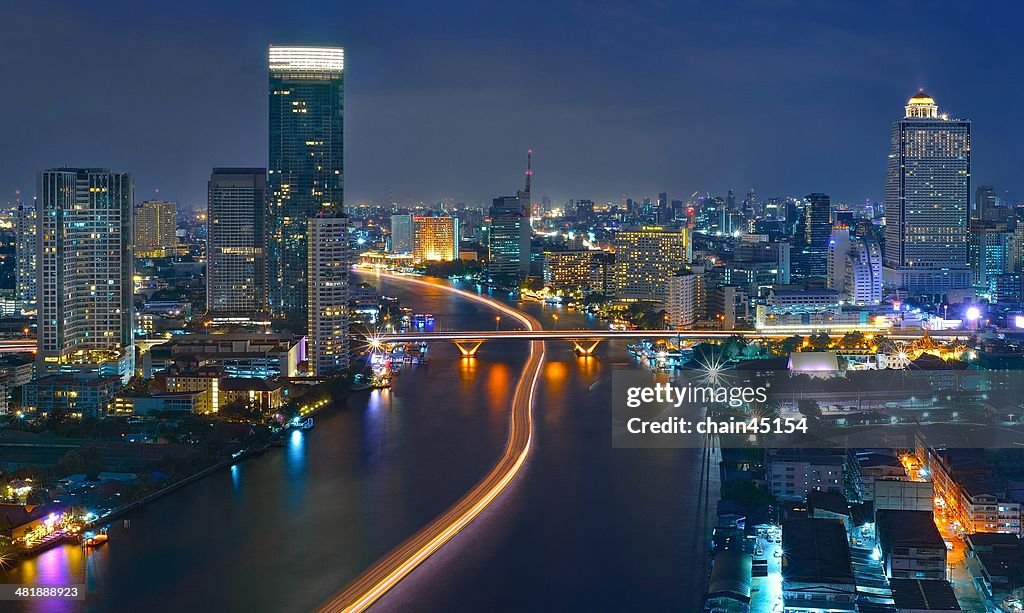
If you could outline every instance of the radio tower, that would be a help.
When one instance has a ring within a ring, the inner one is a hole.
[[[534,215],[531,190],[532,172],[532,148],[528,152],[527,169],[525,175],[525,188],[523,193],[525,197],[526,203],[527,215]]]

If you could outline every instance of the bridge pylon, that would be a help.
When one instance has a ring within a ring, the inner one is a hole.
[[[463,358],[474,358],[478,350],[484,341],[482,340],[454,340],[453,342],[458,348]]]
[[[600,339],[570,339],[574,352],[579,356],[592,356],[596,348],[600,344]]]

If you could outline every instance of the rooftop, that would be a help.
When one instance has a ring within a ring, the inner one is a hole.
[[[839,521],[827,519],[796,519],[784,522],[782,540],[784,556],[783,577],[786,582],[824,582],[840,584],[854,584],[854,575],[850,561],[846,530]]]
[[[945,581],[912,579],[892,579],[890,583],[895,604],[898,610],[958,611],[962,610],[949,583]]]
[[[932,513],[928,511],[886,510],[877,510],[876,515],[877,532],[879,540],[883,548],[900,547],[915,547],[941,549],[945,550],[945,544],[935,525]]]

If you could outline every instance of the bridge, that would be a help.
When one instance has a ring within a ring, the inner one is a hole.
[[[674,339],[680,341],[726,340],[733,337],[779,340],[794,336],[793,332],[782,333],[742,330],[710,331],[685,331],[663,330],[629,331],[579,329],[559,330],[528,330],[458,331],[418,332],[387,334],[372,334],[366,337],[367,344],[374,349],[390,344],[405,343],[421,343],[437,341],[453,342],[458,348],[463,357],[473,357],[485,341],[506,340],[557,340],[568,341],[579,356],[591,356],[602,340]],[[938,341],[967,340],[972,334],[968,331],[921,331],[899,331],[895,333],[873,333],[891,340],[912,341],[920,339],[927,334]],[[828,335],[833,338],[842,338],[846,333],[833,332]]]

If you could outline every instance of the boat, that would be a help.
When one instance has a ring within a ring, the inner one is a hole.
[[[82,543],[84,547],[90,548],[94,548],[106,543],[109,539],[106,529],[104,529],[97,533],[89,531],[82,534]]]

